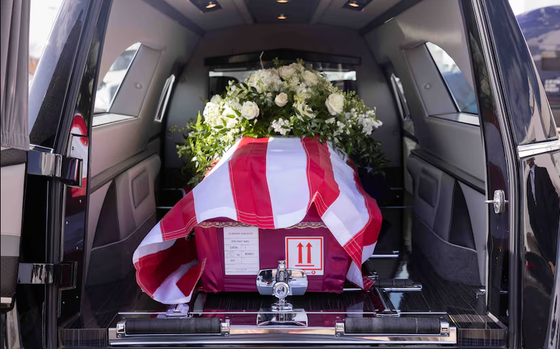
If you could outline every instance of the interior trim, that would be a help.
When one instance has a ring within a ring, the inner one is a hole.
[[[528,144],[520,145],[517,147],[518,153],[520,158],[525,158],[531,156],[549,152],[560,151],[560,139],[550,140],[552,141],[543,142]]]
[[[0,155],[0,159],[1,163],[0,167],[10,166],[22,164],[27,162],[27,152],[23,150],[10,148],[8,149],[2,149]]]
[[[200,36],[203,36],[205,32],[204,30],[191,20],[185,16],[173,7],[164,1],[158,0],[143,0],[143,1],[157,10],[168,17],[178,22],[179,24],[195,33]]]
[[[471,114],[462,112],[460,113],[443,114],[435,115],[430,115],[430,117],[438,118],[469,125],[476,126],[480,126],[480,122],[479,117],[477,114]]]
[[[293,60],[302,59],[306,62],[315,62],[352,65],[361,65],[361,58],[359,57],[340,55],[335,54],[304,51],[289,49],[277,49],[273,50],[268,50],[264,51],[263,60],[271,60],[277,57],[280,61],[285,60]],[[205,58],[204,63],[205,66],[219,66],[244,65],[248,63],[260,63],[262,51],[257,52],[253,52],[231,55]]]
[[[374,19],[359,30],[359,34],[363,36],[374,30],[408,9],[422,1],[423,0],[402,0],[382,14]]]
[[[411,154],[416,156],[432,165],[458,180],[466,185],[482,194],[485,194],[485,186],[484,181],[477,178],[454,166],[447,163],[433,155],[426,152],[420,149],[415,149],[411,151]]]
[[[157,149],[150,149],[148,148],[142,152],[135,155],[122,162],[103,171],[97,175],[92,178],[91,183],[91,192],[94,192],[110,181],[131,168],[145,160],[151,156],[157,153]]]

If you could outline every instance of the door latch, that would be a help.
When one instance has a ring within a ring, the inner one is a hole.
[[[70,262],[68,263],[53,264],[47,263],[19,263],[18,278],[18,284],[55,284],[62,290],[75,288],[77,277],[77,262]]]
[[[507,202],[509,201],[505,199],[505,194],[503,190],[495,190],[494,193],[493,200],[486,200],[485,203],[488,204],[492,204],[494,208],[494,212],[497,214],[501,214],[506,211],[505,210],[505,206]]]
[[[72,187],[82,187],[83,165],[83,160],[78,158],[67,157],[63,155],[54,153],[52,149],[37,146],[33,146],[28,155],[28,160],[27,173],[33,175],[51,177],[59,179],[64,183]]]

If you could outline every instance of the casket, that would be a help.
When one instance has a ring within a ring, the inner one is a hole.
[[[341,292],[345,279],[364,289],[371,287],[372,281],[362,276],[361,265],[373,253],[381,225],[381,214],[376,202],[363,190],[357,174],[329,144],[306,138],[256,138],[244,137],[227,151],[205,178],[176,205],[169,212],[152,230],[135,251],[133,258],[138,285],[155,300],[167,304],[185,303],[189,301],[199,279],[206,292],[255,291],[257,275],[261,269],[275,269],[283,259],[288,269],[303,270],[308,277],[308,292]]]
[[[343,289],[350,260],[349,256],[323,222],[313,205],[303,220],[292,227],[281,229],[262,229],[230,220],[221,219],[206,221],[196,226],[194,232],[198,258],[206,261],[201,280],[203,290],[207,292],[257,292],[256,276],[261,269],[276,269],[280,260],[285,260],[287,269],[303,270],[307,275],[308,283],[307,292],[321,292],[340,293]]]

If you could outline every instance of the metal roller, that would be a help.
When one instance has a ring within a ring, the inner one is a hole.
[[[117,324],[117,333],[125,335],[146,335],[150,334],[154,335],[163,334],[222,334],[222,324],[220,318],[198,318],[176,319],[140,318],[138,319],[128,319]]]
[[[449,324],[437,318],[429,317],[378,317],[371,318],[346,318],[344,322],[344,334],[443,334],[449,333]]]

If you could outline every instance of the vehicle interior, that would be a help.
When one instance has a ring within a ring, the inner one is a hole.
[[[383,225],[375,252],[364,266],[377,279],[376,286],[367,293],[349,284],[342,294],[311,294],[290,298],[294,306],[310,311],[335,313],[332,319],[324,315],[320,326],[334,327],[338,317],[377,317],[387,322],[394,318],[437,319],[437,333],[422,336],[405,329],[383,337],[361,335],[340,337],[355,344],[366,343],[434,344],[444,346],[503,346],[507,337],[507,314],[487,314],[485,290],[488,282],[488,240],[485,184],[486,166],[467,38],[460,0],[363,0],[220,0],[216,1],[190,0],[113,0],[103,48],[91,142],[88,222],[81,315],[59,328],[61,345],[120,345],[270,343],[301,343],[301,339],[288,338],[278,333],[242,337],[198,336],[119,335],[117,325],[124,319],[166,316],[173,308],[153,301],[136,285],[132,253],[153,226],[184,196],[187,180],[181,171],[184,160],[178,157],[176,145],[184,140],[183,132],[171,132],[172,126],[183,127],[204,109],[204,101],[223,91],[229,80],[243,81],[252,70],[271,65],[274,57],[290,63],[301,57],[343,90],[355,90],[369,107],[376,107],[377,117],[384,125],[371,135],[382,144],[388,162],[383,175],[361,177],[365,189],[376,199],[383,213]],[[254,324],[256,315],[235,316],[235,312],[254,311],[269,305],[274,299],[256,294],[199,294],[193,300],[189,316],[204,317],[209,311],[224,321]],[[309,333],[310,343],[335,343],[338,337]]]

